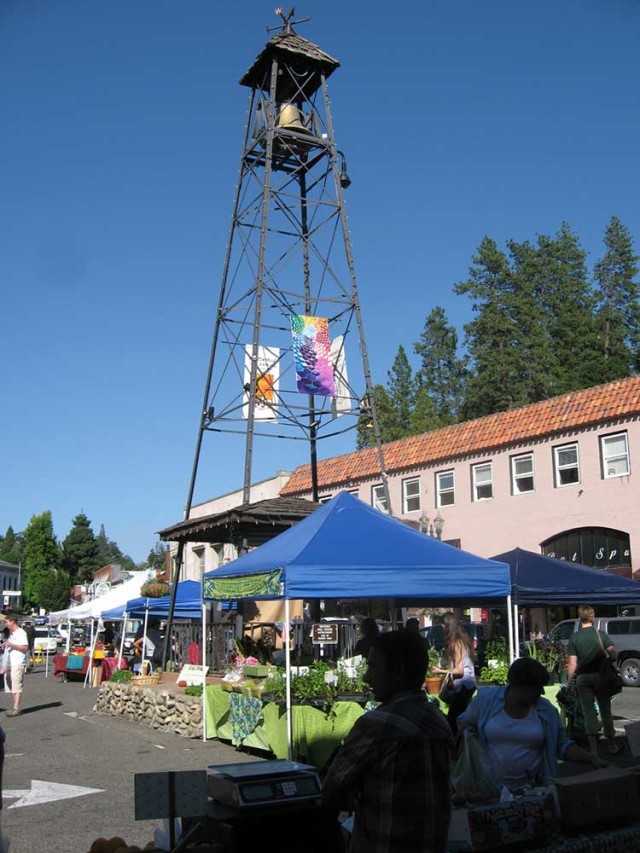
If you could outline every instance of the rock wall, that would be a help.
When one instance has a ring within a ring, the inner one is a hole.
[[[99,689],[94,709],[96,713],[113,716],[119,716],[163,731],[175,733],[185,737],[202,738],[202,697],[177,695],[167,690],[154,687],[138,687],[123,683],[103,682]]]

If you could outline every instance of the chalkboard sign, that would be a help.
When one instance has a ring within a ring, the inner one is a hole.
[[[317,623],[312,625],[312,642],[315,644],[338,644],[338,625],[335,623]]]

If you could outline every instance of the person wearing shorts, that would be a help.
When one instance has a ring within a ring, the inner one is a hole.
[[[27,635],[24,629],[20,627],[15,614],[9,613],[5,615],[4,620],[10,632],[9,636],[4,643],[5,654],[9,652],[9,658],[5,676],[5,691],[12,694],[13,702],[13,707],[5,713],[7,717],[17,716],[21,713],[20,706],[23,689],[23,682],[29,645]]]

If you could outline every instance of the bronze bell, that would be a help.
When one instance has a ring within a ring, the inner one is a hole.
[[[302,120],[302,113],[294,104],[289,103],[281,105],[277,122],[277,127],[283,129],[306,133],[310,133],[309,128],[305,126]]]

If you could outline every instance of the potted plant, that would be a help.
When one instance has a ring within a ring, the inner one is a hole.
[[[441,651],[432,646],[428,651],[428,666],[424,684],[426,692],[432,695],[438,695],[442,682],[444,676],[434,672],[434,668],[441,666]]]
[[[503,685],[507,683],[507,674],[509,667],[509,658],[505,640],[501,638],[487,643],[486,650],[486,655],[487,661],[486,666],[482,667],[479,674],[479,683]]]

